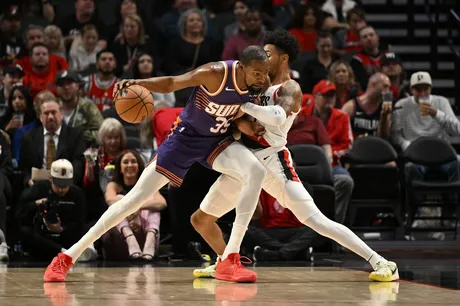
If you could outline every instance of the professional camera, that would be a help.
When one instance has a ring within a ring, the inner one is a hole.
[[[39,228],[43,230],[47,229],[44,223],[43,222],[44,219],[47,224],[53,224],[58,223],[58,217],[59,203],[58,201],[54,201],[47,199],[47,200],[43,202],[38,206],[39,210],[35,217],[35,225]]]

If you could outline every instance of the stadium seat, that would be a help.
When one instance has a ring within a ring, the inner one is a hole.
[[[320,147],[315,145],[302,145],[294,145],[289,147],[293,159],[295,163],[295,168],[300,180],[309,184],[312,186],[315,203],[324,214],[334,220],[335,211],[334,207],[335,199],[335,194],[332,169],[324,150]]]
[[[453,216],[427,217],[415,217],[418,208],[423,207],[441,207],[443,210],[443,216],[446,211],[452,211],[454,207],[446,207],[450,205],[458,206],[458,193],[460,189],[460,181],[449,182],[445,180],[440,181],[438,177],[432,180],[422,181],[417,180],[411,181],[406,181],[406,207],[408,211],[408,217],[406,229],[408,234],[413,231],[421,231],[430,232],[434,231],[441,232],[446,232],[450,231],[454,232],[454,238],[456,239],[458,219]],[[413,162],[411,163],[427,166],[439,166],[449,162],[453,162],[457,160],[457,155],[453,147],[445,140],[433,137],[420,137],[411,143],[404,153],[403,158],[404,162]],[[443,228],[445,227],[413,228],[412,224],[414,220],[436,220],[445,221],[449,220],[454,221],[456,227]],[[415,193],[430,195],[455,195],[455,203],[447,203],[443,200],[418,203],[414,197]]]
[[[348,170],[354,181],[354,188],[351,201],[348,212],[349,222],[352,229],[359,231],[393,231],[397,236],[397,229],[401,227],[403,223],[401,210],[403,201],[402,196],[400,180],[400,172],[398,167],[387,163],[397,162],[398,157],[394,148],[385,139],[375,136],[359,137],[354,143],[349,153],[344,157],[342,161],[350,165]],[[372,224],[372,217],[389,209],[394,218],[384,218],[382,224],[376,226]],[[361,210],[360,217],[360,223],[355,226],[358,210]],[[368,214],[363,214],[365,208]],[[365,216],[370,216],[367,220]]]

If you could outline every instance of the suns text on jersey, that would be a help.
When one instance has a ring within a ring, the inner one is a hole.
[[[237,113],[240,106],[240,105],[235,104],[231,105],[228,105],[218,104],[210,101],[208,105],[206,106],[205,111],[210,115],[217,117],[226,117],[233,116]]]

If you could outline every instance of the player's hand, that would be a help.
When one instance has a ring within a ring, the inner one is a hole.
[[[241,106],[240,106],[237,113],[234,117],[234,121],[235,120],[239,119],[246,114],[242,109]]]
[[[237,126],[238,130],[247,135],[259,138],[259,137],[263,136],[265,132],[265,128],[261,125],[255,121],[251,121],[243,119],[242,119],[235,121],[235,122]]]
[[[113,93],[113,97],[115,97],[119,91],[132,85],[139,85],[139,81],[133,79],[131,80],[121,80],[121,81],[116,83],[114,87]]]
[[[251,102],[257,105],[261,105],[261,103],[260,94],[258,95],[254,98],[251,100]]]

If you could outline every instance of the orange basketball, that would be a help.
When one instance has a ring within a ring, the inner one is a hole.
[[[114,99],[115,108],[119,116],[125,121],[131,123],[139,123],[145,120],[151,116],[154,110],[154,100],[152,95],[149,90],[142,86],[138,85],[132,85],[119,91],[118,92]]]

